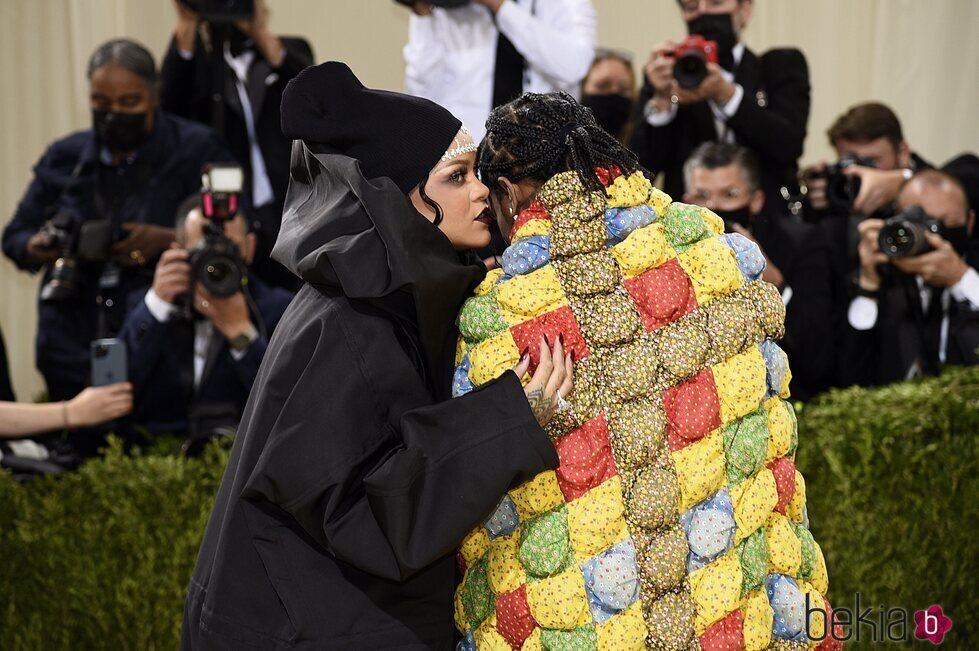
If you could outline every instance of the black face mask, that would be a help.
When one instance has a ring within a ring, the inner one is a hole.
[[[729,71],[733,70],[734,64],[733,51],[738,39],[734,30],[732,14],[703,14],[687,23],[689,35],[699,34],[708,40],[718,42],[718,51],[719,65]]]
[[[630,117],[632,108],[632,102],[631,98],[616,94],[597,94],[595,95],[584,95],[581,100],[582,105],[591,109],[598,124],[605,130],[617,138],[621,136],[623,129]]]
[[[147,116],[147,112],[129,113],[94,110],[93,115],[93,127],[98,141],[113,152],[129,152],[134,151],[144,144],[150,135],[146,130],[145,125]]]
[[[719,217],[721,217],[725,224],[725,233],[731,233],[737,232],[733,228],[733,224],[737,224],[748,230],[751,228],[752,216],[748,205],[738,209],[728,211],[718,210],[712,211]]]

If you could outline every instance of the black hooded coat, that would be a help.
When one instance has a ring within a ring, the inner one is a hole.
[[[356,159],[313,149],[298,140],[293,149],[291,180],[281,231],[272,256],[306,281],[277,327],[249,398],[204,537],[187,597],[181,647],[187,649],[451,649],[455,565],[453,553],[464,536],[490,514],[506,490],[559,463],[554,447],[533,416],[519,382],[512,372],[464,397],[449,401],[458,309],[484,273],[481,266],[465,264],[441,232],[421,216],[389,178],[365,180]]]

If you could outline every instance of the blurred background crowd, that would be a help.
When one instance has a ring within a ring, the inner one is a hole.
[[[979,7],[967,0],[820,0],[362,0],[158,0],[27,2],[0,3],[4,75],[10,90],[0,101],[3,226],[0,300],[0,432],[4,465],[26,473],[72,467],[95,454],[110,430],[137,444],[163,433],[181,436],[190,451],[214,435],[232,435],[274,328],[296,288],[296,280],[271,259],[287,185],[291,143],[279,131],[279,103],[284,86],[307,65],[329,59],[346,60],[367,84],[429,97],[459,116],[479,140],[489,110],[526,92],[567,91],[593,110],[599,123],[634,150],[656,184],[675,199],[708,207],[724,219],[727,230],[756,240],[767,261],[764,279],[779,287],[786,309],[785,349],[791,362],[793,399],[807,401],[836,386],[877,386],[976,362],[979,339],[979,235],[974,228],[979,189],[979,131],[973,115],[979,99],[979,46],[969,38]],[[503,245],[498,238],[483,255],[491,264]]]

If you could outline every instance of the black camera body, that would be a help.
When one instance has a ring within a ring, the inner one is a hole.
[[[879,247],[882,253],[891,258],[903,258],[917,256],[934,250],[927,240],[925,234],[929,232],[936,235],[944,236],[945,232],[944,224],[938,219],[928,216],[920,206],[909,206],[899,213],[886,220],[879,234],[878,241]]]
[[[673,74],[679,86],[684,89],[690,90],[698,87],[706,78],[708,74],[707,63],[719,63],[719,52],[717,42],[709,40],[698,34],[689,36],[668,55],[675,59]]]
[[[244,179],[242,167],[234,164],[210,163],[204,166],[202,177],[201,210],[205,219],[204,237],[190,253],[188,261],[191,267],[191,280],[200,283],[207,291],[218,297],[228,297],[240,290],[247,276],[247,267],[236,244],[224,234],[223,225],[238,214]]]
[[[255,0],[179,0],[181,4],[199,15],[202,19],[215,24],[232,23],[236,21],[251,20],[255,13]]]
[[[876,167],[875,162],[871,159],[859,157],[844,153],[837,162],[826,165],[823,175],[827,182],[826,189],[827,202],[831,208],[839,212],[849,212],[861,188],[861,179],[857,176],[846,175],[843,171],[851,166]]]
[[[80,263],[89,262],[104,262],[109,259],[111,246],[120,235],[117,228],[109,219],[80,220],[68,212],[60,211],[41,226],[40,232],[46,235],[53,245],[59,249],[59,257],[52,266],[51,277],[41,290],[41,301],[61,301],[71,299],[77,295],[78,277]]]

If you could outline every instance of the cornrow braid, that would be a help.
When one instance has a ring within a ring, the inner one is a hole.
[[[605,191],[595,169],[617,167],[626,175],[640,170],[645,173],[634,154],[598,125],[590,109],[581,105],[566,92],[545,94],[526,93],[519,98],[492,111],[486,123],[486,136],[480,145],[477,156],[481,179],[492,188],[501,176],[516,181],[527,178],[542,183],[560,172],[575,171],[586,189]]]

